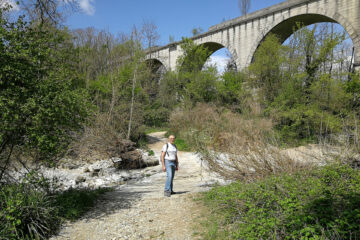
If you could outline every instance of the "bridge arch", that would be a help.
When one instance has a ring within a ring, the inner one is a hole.
[[[223,48],[227,49],[230,53],[233,59],[237,59],[237,54],[235,49],[227,44],[217,42],[213,41],[206,41],[200,42],[194,41],[195,44],[197,44],[197,47],[203,47],[208,49],[209,51],[208,55],[201,65],[200,70],[201,70],[204,65],[211,55],[217,51]],[[186,62],[186,59],[185,60]]]
[[[150,79],[149,79],[153,86],[159,85],[162,78],[163,78],[164,74],[167,70],[165,64],[164,64],[158,59],[154,58],[150,58],[145,60],[145,63],[148,67],[151,72]],[[159,89],[155,88],[151,90],[149,94],[151,96],[156,96],[158,92],[158,90]]]
[[[309,11],[305,13],[300,13],[296,15],[284,17],[279,17],[268,26],[257,39],[251,48],[246,64],[247,67],[252,63],[255,53],[261,43],[268,35],[272,33],[279,37],[279,38],[282,43],[289,37],[293,34],[293,28],[296,27],[296,23],[299,22],[306,26],[317,23],[327,22],[331,22],[340,24],[345,30],[349,35],[353,43],[355,51],[355,65],[360,64],[360,37],[355,29],[347,19],[340,14],[336,12],[332,13],[326,13],[323,9],[319,9],[316,11]]]
[[[146,65],[151,69],[152,73],[156,73],[157,72],[162,68],[164,68],[166,71],[166,67],[165,64],[162,63],[162,61],[156,58],[150,58],[145,60]]]

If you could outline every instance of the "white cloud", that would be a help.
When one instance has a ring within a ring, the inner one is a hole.
[[[80,8],[85,14],[89,15],[93,15],[95,12],[95,7],[93,5],[95,0],[78,0],[78,3]]]
[[[206,66],[209,66],[216,65],[216,67],[219,73],[222,74],[225,70],[227,63],[228,62],[230,58],[226,56],[210,56],[209,60],[206,62]]]
[[[5,7],[6,5],[10,5],[12,7],[11,10],[12,11],[18,11],[19,9],[19,7],[14,0],[0,0],[0,7]]]

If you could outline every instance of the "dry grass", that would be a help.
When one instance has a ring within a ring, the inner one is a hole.
[[[119,142],[123,137],[115,128],[111,123],[110,125],[108,114],[100,114],[99,112],[91,126],[86,126],[78,141],[73,142],[68,152],[68,156],[74,159],[81,160],[79,161],[93,162],[97,160],[112,157],[117,154],[117,146]]]
[[[256,117],[250,118],[245,118],[242,116],[211,105],[202,104],[198,104],[194,109],[190,110],[175,112],[171,117],[170,124],[171,130],[187,140],[199,153],[210,169],[228,179],[249,181],[274,174],[289,173],[295,172],[305,168],[310,168],[312,164],[294,160],[285,151],[281,151],[277,146],[277,142],[272,129],[273,124],[270,119]]]

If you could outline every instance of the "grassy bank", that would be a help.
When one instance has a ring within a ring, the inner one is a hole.
[[[290,175],[274,176],[251,183],[236,182],[227,186],[219,186],[203,194],[204,203],[211,211],[210,217],[205,223],[206,229],[204,239],[245,239],[249,240],[268,239],[360,239],[360,172],[345,165],[334,165],[305,171]]]

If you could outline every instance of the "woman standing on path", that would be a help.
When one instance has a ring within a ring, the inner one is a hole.
[[[166,184],[165,182],[164,196],[170,197],[171,195],[176,193],[173,190],[173,181],[175,173],[178,169],[179,162],[178,164],[177,150],[176,146],[174,143],[175,139],[175,135],[171,135],[170,134],[168,143],[165,144],[162,149],[161,157],[162,169],[164,173],[166,171],[167,175]]]

